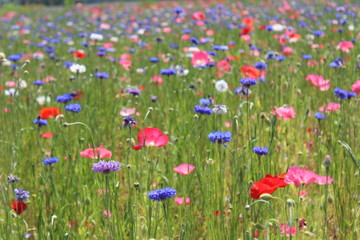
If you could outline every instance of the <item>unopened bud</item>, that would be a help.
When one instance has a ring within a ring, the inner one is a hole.
[[[270,194],[265,194],[267,193],[263,194],[259,197],[263,200],[266,200],[267,201],[272,199],[272,195]]]
[[[68,123],[63,123],[63,127],[68,127]]]
[[[215,162],[216,161],[210,158],[206,160],[206,163],[209,165],[213,165]]]
[[[250,205],[246,205],[245,208],[245,210],[249,211],[251,208],[251,206]]]
[[[287,201],[287,205],[290,209],[290,207],[294,207],[295,205],[295,201],[291,199],[288,199]]]
[[[330,156],[328,155],[326,155],[324,159],[323,164],[326,168],[329,168],[332,162],[332,160]]]

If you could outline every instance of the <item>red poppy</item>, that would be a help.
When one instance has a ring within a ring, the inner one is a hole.
[[[139,144],[135,146],[133,146],[133,149],[138,150],[139,150],[144,146],[154,146],[159,147],[164,146],[168,143],[169,139],[167,135],[164,134],[163,135],[161,130],[156,128],[145,128],[141,130],[140,131],[138,135],[138,140]]]
[[[23,202],[12,200],[12,204],[11,209],[12,209],[19,215],[24,211],[27,209],[27,205]]]
[[[46,119],[50,118],[55,117],[60,114],[61,114],[60,109],[55,107],[45,107],[41,109],[39,113],[41,118],[42,119]]]
[[[255,182],[250,189],[250,196],[254,199],[259,199],[262,194],[271,194],[278,188],[287,186],[287,185],[284,181],[284,173],[283,175],[277,176],[265,175],[267,176],[259,181],[261,182]]]
[[[81,58],[81,59],[85,58],[85,52],[81,50],[76,51],[73,55],[73,57],[77,58]]]
[[[254,67],[250,65],[247,65],[243,66],[240,70],[243,74],[244,76],[252,79],[256,79],[260,77],[261,76],[261,72],[257,69]]]

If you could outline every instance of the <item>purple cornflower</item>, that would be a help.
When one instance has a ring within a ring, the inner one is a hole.
[[[234,91],[235,95],[246,96],[252,95],[250,94],[252,93],[250,89],[245,87],[237,87]]]
[[[126,88],[126,92],[134,96],[139,96],[141,92],[139,89],[130,88]]]
[[[314,116],[315,116],[316,119],[321,120],[325,119],[326,115],[324,113],[316,112]]]
[[[19,181],[19,178],[15,175],[9,174],[11,175],[8,175],[7,179],[8,183],[13,184],[11,183],[15,183]]]
[[[209,115],[212,114],[212,109],[208,107],[205,107],[196,105],[194,108],[194,110],[196,113],[205,114]]]
[[[263,155],[267,155],[269,150],[267,147],[260,147],[256,146],[252,149],[253,151],[253,152],[260,156]]]
[[[127,116],[122,120],[124,120],[123,123],[122,127],[124,128],[125,127],[131,127],[136,125],[136,121],[133,116]]]
[[[167,187],[166,188],[150,191],[148,195],[149,199],[153,200],[154,201],[161,201],[176,196],[177,193],[175,189]]]
[[[104,79],[108,79],[109,78],[109,74],[106,72],[97,72],[93,75],[97,78]]]
[[[23,202],[29,199],[30,196],[28,191],[26,191],[22,189],[14,189],[14,190],[16,201]]]
[[[115,161],[104,161],[102,160],[97,163],[93,163],[92,171],[105,174],[109,174],[111,172],[119,171],[120,169],[120,163]]]

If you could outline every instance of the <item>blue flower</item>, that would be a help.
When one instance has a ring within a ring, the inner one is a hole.
[[[214,45],[213,47],[212,45],[212,50],[221,51],[225,51],[229,49],[230,48],[226,45]]]
[[[234,91],[235,96],[236,95],[245,96],[249,96],[251,94],[251,90],[249,88],[245,87],[236,87]]]
[[[200,42],[197,38],[193,37],[190,38],[190,42],[192,42],[194,44],[198,45]]]
[[[109,74],[106,72],[97,72],[93,75],[97,78],[104,79],[108,79],[109,78]]]
[[[273,60],[277,58],[277,54],[276,53],[272,51],[268,51],[265,56],[265,58],[269,60]]]
[[[43,159],[43,164],[46,165],[50,165],[58,162],[58,157],[54,157],[50,158],[47,158]]]
[[[306,60],[312,59],[312,56],[310,55],[302,55],[302,58]]]
[[[39,117],[33,120],[34,125],[35,124],[39,126],[39,127],[44,126],[46,126],[48,123],[46,119],[42,119]]]
[[[326,115],[324,113],[316,112],[314,116],[315,116],[316,119],[321,120],[325,119]]]
[[[64,61],[64,63],[63,63],[65,68],[69,68],[74,64],[72,62],[68,61]]]
[[[73,100],[72,96],[70,95],[72,94],[67,93],[66,94],[57,96],[56,98],[56,102],[63,103],[67,103]]]
[[[342,90],[342,89],[338,87],[334,89],[334,95],[337,97],[341,99],[347,99],[348,97],[348,92],[344,90]]]
[[[80,104],[74,103],[70,103],[72,104],[69,104],[65,106],[65,110],[68,111],[76,113],[80,112],[81,110],[82,109]]]
[[[251,86],[253,86],[257,84],[257,83],[256,79],[244,78],[246,79],[240,79],[240,82],[244,87],[249,88]]]
[[[168,76],[172,75],[176,75],[176,70],[174,69],[162,69],[160,72],[161,75],[165,75]]]
[[[33,80],[33,85],[35,85],[40,86],[44,84],[45,83],[41,80],[35,80],[34,82]]]
[[[229,132],[216,131],[212,131],[208,136],[209,140],[213,143],[223,144],[226,148],[227,147],[224,143],[230,142],[232,139],[232,134]]]
[[[263,62],[258,62],[254,65],[255,67],[255,68],[259,70],[263,70],[267,68],[267,64]]]
[[[335,68],[339,68],[343,66],[344,66],[344,61],[340,58],[336,58],[334,61],[329,64],[329,67]]]
[[[124,120],[123,123],[122,127],[124,128],[125,127],[131,127],[135,125],[136,125],[136,121],[133,116],[127,116],[122,120]]]
[[[260,147],[256,146],[252,148],[253,152],[260,156],[263,155],[267,155],[269,150],[267,147]]]
[[[208,107],[205,107],[196,105],[194,108],[194,111],[197,113],[209,115],[212,114],[212,109]]]
[[[319,37],[323,35],[324,33],[324,32],[320,30],[317,30],[313,32],[313,34],[315,37]]]
[[[175,7],[173,10],[174,13],[179,14],[183,12],[183,9],[180,7]]]
[[[277,61],[280,61],[278,62],[283,61],[287,58],[284,56],[277,56]]]
[[[214,102],[214,100],[210,98],[202,98],[199,100],[199,104],[203,106],[208,106],[213,104]]]
[[[159,62],[159,58],[155,57],[151,57],[150,59],[149,57],[149,61],[153,63],[155,63]]]
[[[134,96],[139,96],[141,93],[142,92],[138,89],[130,88],[126,88],[126,92]]]
[[[20,55],[22,54],[17,54],[15,55],[9,55],[8,58],[9,60],[15,62],[20,60],[22,56]]]
[[[166,188],[150,191],[148,195],[149,199],[153,200],[154,201],[161,201],[176,196],[177,193],[175,189],[167,187]]]
[[[92,171],[105,174],[109,174],[111,172],[119,171],[120,169],[120,163],[115,161],[104,161],[102,160],[97,163],[93,163]]]
[[[22,189],[14,189],[15,197],[16,201],[24,202],[24,201],[28,200],[30,196],[29,192]]]

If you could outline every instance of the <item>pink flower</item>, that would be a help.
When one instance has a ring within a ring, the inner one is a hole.
[[[51,138],[55,135],[51,132],[46,132],[42,134],[41,137],[44,138]]]
[[[230,71],[231,65],[229,62],[230,61],[224,60],[220,60],[217,64],[217,68],[219,72],[226,72]]]
[[[190,198],[186,197],[186,201],[185,198],[183,197],[179,197],[181,198],[176,198],[175,197],[174,202],[179,205],[183,205],[184,201],[185,200],[186,205],[190,205]]]
[[[169,27],[167,27],[163,29],[163,33],[169,34],[170,32],[171,34],[171,28]]]
[[[310,74],[306,76],[306,81],[310,81],[312,85],[314,85],[321,91],[325,91],[330,89],[330,80],[325,80],[323,76],[314,74]]]
[[[133,149],[138,150],[139,150],[144,146],[151,146],[160,147],[164,146],[168,143],[169,139],[167,135],[164,134],[163,135],[161,130],[156,128],[145,128],[141,130],[140,131],[138,135],[138,140],[139,144],[135,146],[133,146]]]
[[[192,173],[195,168],[196,167],[192,165],[187,163],[184,163],[172,169],[176,172],[182,175],[188,175]]]
[[[336,103],[331,102],[329,103],[325,106],[320,107],[319,110],[320,112],[324,112],[325,111],[327,113],[329,113],[337,110],[341,108],[341,105]]]
[[[295,118],[296,114],[294,108],[290,107],[283,107],[279,108],[276,106],[275,105],[275,110],[273,110],[269,113],[274,114],[276,114],[277,118],[279,119],[283,118],[283,120],[287,120],[293,118]]]
[[[205,20],[206,18],[205,14],[199,11],[197,12],[196,12],[191,15],[192,19],[200,21],[198,20]]]
[[[312,182],[314,182],[321,185],[326,184],[326,176],[321,176],[311,171],[306,170],[306,168],[290,167],[285,177],[285,183],[290,184],[295,184],[296,187],[298,187],[302,184],[308,184]],[[331,177],[328,177],[328,184],[331,184],[333,180]]]
[[[6,87],[12,88],[16,86],[16,82],[14,81],[8,81],[4,84],[6,84]]]
[[[348,53],[354,46],[352,42],[346,41],[342,42],[340,42],[337,47],[337,49],[339,49],[344,52]]]
[[[151,78],[152,82],[155,84],[159,84],[159,85],[163,84],[163,80],[161,76],[160,75],[156,75],[152,77]]]
[[[357,80],[352,86],[351,88],[353,92],[357,93],[358,95],[360,92],[360,80]]]
[[[134,115],[136,112],[136,108],[124,108],[120,111],[120,115],[125,117],[126,116]]]
[[[205,51],[197,51],[193,53],[193,58],[192,56],[191,64],[196,67],[197,66],[203,66],[209,63],[209,62],[213,62],[213,61],[209,54]]]
[[[112,156],[112,152],[106,149],[104,149],[102,145],[95,149],[91,148],[89,148],[81,152],[80,153],[81,156],[84,157],[96,159],[97,158],[103,159],[104,158],[110,158]]]
[[[285,235],[289,237],[291,233],[292,236],[296,234],[297,232],[296,228],[293,226],[292,225],[291,230],[288,224],[286,223],[280,223],[279,226],[280,224],[280,229],[282,234],[287,234]]]

